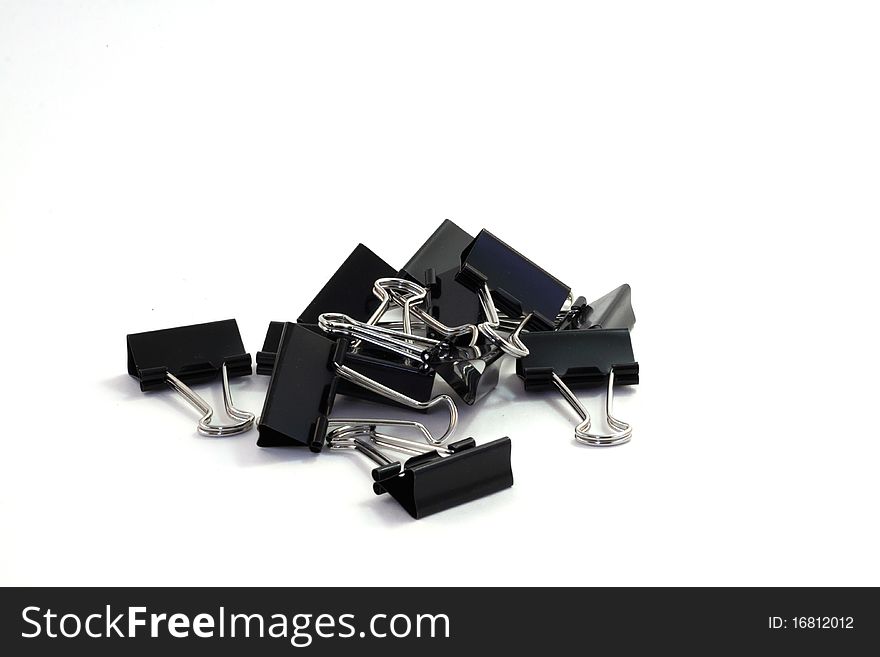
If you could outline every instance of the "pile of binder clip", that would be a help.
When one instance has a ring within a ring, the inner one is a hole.
[[[271,376],[260,418],[233,406],[229,378],[253,374],[235,319],[127,335],[128,371],[145,391],[171,387],[183,395],[202,415],[197,431],[210,437],[240,434],[257,425],[259,447],[307,447],[311,452],[357,450],[378,464],[372,471],[374,493],[391,495],[416,519],[510,487],[513,483],[508,436],[478,445],[473,438],[451,441],[459,418],[456,402],[449,394],[432,395],[436,375],[446,382],[461,402],[473,406],[496,386],[505,355],[516,359],[516,371],[527,391],[557,388],[583,421],[574,429],[577,442],[596,447],[622,445],[630,440],[632,428],[612,414],[613,387],[638,384],[638,365],[633,355],[630,334],[635,322],[627,284],[589,304],[582,296],[573,300],[569,287],[484,229],[475,238],[446,219],[399,271],[359,244],[295,322],[271,322],[256,361],[256,373]],[[337,394],[424,411],[444,406],[448,413],[448,427],[438,436],[417,420],[333,417],[332,408]],[[570,388],[607,386],[605,412],[609,433],[592,430],[590,415]],[[188,385],[220,376],[225,408],[233,424],[215,424],[212,407]],[[419,440],[397,436],[404,431],[422,436]],[[393,453],[411,455],[403,463]]]

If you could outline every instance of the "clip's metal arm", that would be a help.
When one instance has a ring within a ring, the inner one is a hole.
[[[523,317],[510,317],[498,310],[499,320],[499,328],[509,332],[513,331],[522,323]],[[570,315],[573,311],[582,312],[580,308],[575,309],[575,307],[567,302],[561,311],[557,313],[554,323],[558,326],[560,322]]]
[[[450,338],[470,334],[469,346],[476,346],[479,336],[479,331],[475,325],[467,324],[454,327],[449,327],[435,318],[420,305],[427,297],[427,288],[406,279],[396,278],[376,279],[374,285],[373,292],[381,301],[380,308],[387,309],[391,300],[403,309],[403,328],[406,333],[412,333],[412,314],[422,320],[424,324],[445,337]],[[372,324],[378,323],[371,321]]]
[[[372,441],[377,445],[410,455],[416,455],[423,454],[429,451],[435,451],[439,454],[444,455],[448,455],[453,454],[451,450],[442,446],[427,446],[421,443],[397,437],[379,433],[373,431],[371,434]]]
[[[328,423],[332,426],[337,426],[328,435],[328,441],[335,437],[354,434],[373,436],[377,427],[410,427],[420,432],[424,437],[427,443],[437,447],[432,435],[425,425],[417,421],[409,420],[366,418],[331,418]],[[413,443],[427,449],[433,448],[421,443]]]
[[[352,343],[352,349],[361,340],[421,363],[424,368],[430,367],[436,360],[444,362],[479,358],[486,350],[479,346],[462,346],[453,344],[446,340],[439,340],[392,329],[381,325],[372,325],[358,321],[346,315],[338,313],[322,313],[317,320],[321,330],[332,335],[349,337],[356,341]],[[510,339],[522,344],[519,338],[522,327],[528,320],[530,315],[522,320],[519,328],[512,334]],[[493,344],[499,340],[504,343],[504,339],[499,336],[492,340]]]
[[[450,327],[442,323],[420,306],[427,296],[426,288],[409,280],[391,277],[378,279],[374,282],[373,293],[381,302],[367,321],[361,324],[361,331],[364,332],[364,327],[377,326],[393,302],[403,309],[402,331],[396,331],[397,335],[384,337],[391,338],[393,342],[379,344],[405,356],[411,355],[403,352],[407,348],[399,344],[402,335],[412,335],[413,324],[412,319],[413,315],[420,319],[423,325],[432,328],[438,333],[448,338],[470,334],[469,346],[475,346],[479,337],[479,331],[475,325],[465,325]],[[375,343],[375,338],[381,338],[381,335],[366,333],[364,337],[354,341],[352,347],[356,349],[362,338]],[[340,319],[346,316],[336,314]],[[416,358],[421,354],[415,354]]]
[[[575,429],[575,439],[582,444],[598,447],[603,447],[621,445],[630,441],[632,433],[631,425],[616,418],[612,415],[613,400],[614,372],[612,368],[608,378],[606,401],[606,421],[608,425],[617,431],[609,434],[590,433],[591,425],[591,418],[589,414],[570,389],[554,371],[552,375],[552,381],[583,421]]]
[[[331,334],[347,336],[357,340],[363,340],[408,358],[412,358],[424,362],[429,351],[437,348],[441,345],[440,341],[357,321],[347,315],[336,313],[324,313],[319,316],[318,321],[319,327],[324,331]]]
[[[434,445],[440,445],[452,436],[457,426],[458,418],[457,406],[449,395],[441,394],[425,402],[413,399],[393,389],[383,385],[344,365],[336,364],[336,371],[338,375],[377,394],[414,409],[427,410],[444,403],[449,411],[449,424],[442,436],[436,438],[422,425],[418,423],[428,442]],[[334,420],[334,422],[344,422],[348,424],[368,424],[395,425],[395,422],[387,420]]]
[[[423,444],[376,433],[368,427],[344,427],[331,433],[328,439],[331,449],[352,449],[360,452],[380,465],[372,470],[373,490],[376,494],[388,493],[416,519],[493,493],[513,485],[513,478],[510,466],[510,439],[506,437],[478,447],[472,437],[452,443],[445,447],[433,449]],[[416,455],[404,462],[391,460],[379,447]]]
[[[365,434],[357,433],[352,436],[327,437],[331,450],[356,450],[362,453],[381,466],[393,465],[394,461],[381,452],[372,442],[362,437]]]
[[[330,449],[335,450],[354,449],[361,452],[380,465],[390,465],[395,462],[376,447],[383,447],[411,455],[423,454],[429,451],[435,451],[442,455],[449,455],[453,451],[441,446],[429,446],[422,443],[375,432],[376,424],[371,425],[343,426],[331,431],[327,439]],[[393,424],[400,426],[407,425],[416,427],[420,423],[412,421],[398,421]],[[381,424],[391,424],[382,420]]]
[[[198,430],[201,434],[214,437],[235,435],[247,431],[253,426],[255,419],[255,414],[235,408],[232,401],[227,368],[225,361],[221,368],[223,394],[225,410],[230,417],[240,421],[231,425],[220,425],[211,423],[214,411],[210,404],[173,374],[166,372],[166,378],[169,385],[180,394],[195,408],[203,414],[198,424]]]
[[[506,340],[495,330],[501,327],[499,315],[487,284],[485,284],[478,294],[486,320],[477,328],[492,341],[497,344],[499,348],[507,354],[517,358],[521,358],[529,355],[529,350],[519,337],[526,323],[533,317],[531,313],[527,314]]]

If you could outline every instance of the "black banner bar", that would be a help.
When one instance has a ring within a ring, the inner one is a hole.
[[[808,588],[781,589],[657,588],[600,589],[500,588],[487,589],[433,588],[179,588],[12,588],[0,590],[0,646],[5,654],[65,654],[74,649],[90,655],[116,655],[133,653],[192,654],[193,649],[211,650],[211,654],[289,654],[334,655],[352,653],[443,655],[463,648],[526,654],[541,650],[642,652],[646,649],[681,654],[710,654],[719,651],[764,649],[835,654],[861,654],[880,645],[880,604],[876,589]]]

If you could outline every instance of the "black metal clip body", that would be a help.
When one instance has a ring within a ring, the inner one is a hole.
[[[472,404],[497,385],[502,352],[498,346],[485,340],[478,334],[477,338],[466,335],[440,340],[424,336],[403,332],[382,325],[369,325],[344,315],[327,313],[319,317],[319,327],[329,334],[356,339],[360,345],[373,344],[372,351],[378,354],[396,354],[403,359],[403,367],[408,368],[420,367],[432,376],[435,371],[459,394],[466,403]],[[402,281],[410,285],[418,285],[407,281]]]
[[[426,302],[428,311],[435,319],[449,326],[456,326],[468,324],[479,325],[481,318],[481,309],[479,296],[469,288],[461,284],[456,278],[458,271],[457,267],[446,271],[426,270],[423,279],[420,283],[425,286],[428,291]],[[443,337],[428,327],[427,336],[432,337]]]
[[[228,379],[252,374],[251,357],[245,350],[236,321],[231,319],[126,335],[128,373],[139,381],[142,391],[161,389],[170,386],[185,397],[189,403],[203,414],[198,426],[199,433],[211,436],[225,436],[237,434],[250,429],[254,421],[254,414],[233,407]],[[187,384],[213,380],[221,377],[226,412],[238,423],[230,425],[212,424],[213,409],[205,400],[191,389]]]
[[[476,293],[487,285],[498,308],[510,317],[516,318],[531,315],[530,321],[526,325],[526,330],[551,331],[555,328],[557,314],[570,294],[570,288],[486,230],[482,230],[461,255],[461,263],[457,280]]]
[[[449,444],[449,456],[441,456],[437,450],[409,458],[405,463],[379,466],[373,470],[374,490],[376,494],[388,493],[404,507],[413,518],[421,518],[486,496],[513,486],[513,476],[510,462],[511,442],[509,438],[505,437],[479,446],[470,438]]]
[[[355,370],[346,363],[350,342],[344,338],[334,340],[306,325],[286,323],[283,329],[272,374],[259,424],[258,446],[308,446],[314,453],[322,450],[327,431],[331,424],[363,426],[401,425],[402,421],[367,418],[329,418],[339,382],[344,380],[390,400],[416,410],[426,410],[440,404],[446,404],[450,415],[448,428],[440,438],[436,438],[419,422],[408,422],[404,424],[418,428],[430,444],[441,444],[454,432],[458,415],[454,402],[448,395],[439,395],[426,401],[417,400],[372,379]]]
[[[372,349],[366,344],[362,343],[355,352],[350,350],[345,354],[345,364],[361,374],[419,401],[430,400],[434,382],[434,373],[420,365],[386,350]],[[285,323],[274,321],[269,324],[262,349],[256,354],[257,374],[271,375],[274,369],[278,348]],[[339,380],[336,393],[379,403],[401,406],[384,397],[345,380]],[[302,325],[310,330],[323,334],[318,325]]]
[[[297,323],[316,324],[320,314],[327,312],[336,312],[343,313],[361,321],[367,321],[379,305],[378,299],[373,295],[372,288],[374,281],[381,278],[397,276],[397,271],[363,244],[357,246],[298,318]]]
[[[522,339],[529,349],[529,355],[516,362],[516,373],[523,381],[526,390],[558,389],[584,421],[576,427],[575,436],[579,442],[593,446],[610,446],[622,444],[630,440],[632,431],[630,425],[613,416],[613,385],[634,385],[639,383],[639,366],[634,357],[628,329],[590,329],[592,330],[535,332],[524,334]],[[606,408],[606,421],[615,431],[609,434],[590,433],[591,421],[589,414],[579,402],[569,386],[581,387],[607,385]]]
[[[263,375],[271,376],[274,370],[278,349],[285,326],[285,322],[275,321],[271,321],[267,329],[262,348],[256,355],[256,374]]]
[[[526,390],[549,389],[553,387],[551,374],[555,373],[569,385],[577,387],[601,386],[605,384],[613,369],[617,385],[631,385],[638,384],[639,367],[634,358],[630,334],[627,329],[593,329],[588,331],[531,332],[523,334],[522,339],[529,349],[529,355],[516,361],[516,374],[523,379]]]
[[[440,225],[408,261],[401,270],[401,275],[417,283],[423,283],[425,272],[431,270],[442,272],[460,268],[462,252],[473,242],[474,237],[446,218]]]
[[[142,391],[165,388],[167,384],[166,374],[171,374],[186,383],[197,383],[216,379],[221,374],[221,368],[225,364],[231,378],[252,374],[251,357],[245,350],[237,324],[234,319],[219,321],[132,334],[126,336],[128,373],[139,381]]]
[[[262,447],[322,445],[328,426],[328,417],[332,409],[336,393],[337,377],[332,365],[338,342],[307,328],[304,324],[285,323],[282,327],[272,374],[258,425],[259,435],[257,445]]]
[[[513,478],[510,461],[511,441],[506,437],[478,446],[472,438],[451,443],[445,447],[431,448],[414,442],[377,434],[350,436],[344,429],[329,438],[331,450],[353,449],[361,452],[379,464],[372,472],[374,493],[378,494],[389,493],[414,518],[420,518],[500,491],[513,485]],[[377,446],[416,454],[402,464],[387,457]]]
[[[426,302],[427,310],[435,319],[449,326],[457,326],[467,324],[477,325],[480,320],[480,303],[478,297],[473,290],[456,280],[461,264],[461,254],[473,241],[474,237],[446,218],[440,225],[402,268],[400,272],[401,276],[426,287],[429,293]],[[439,337],[428,326],[428,337]]]

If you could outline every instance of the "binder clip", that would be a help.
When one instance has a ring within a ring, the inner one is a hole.
[[[423,369],[429,370],[442,362],[478,358],[485,354],[487,348],[480,345],[461,344],[455,341],[436,339],[390,328],[386,326],[360,322],[349,316],[338,313],[324,313],[319,317],[318,326],[326,333],[339,337],[347,337],[359,343],[363,341],[385,350],[390,351],[420,364]]]
[[[319,326],[327,333],[371,343],[382,349],[386,349],[402,356],[406,362],[418,362],[425,371],[439,374],[467,404],[472,405],[497,386],[503,352],[493,345],[455,346],[447,342],[403,332],[384,326],[356,322],[347,316],[327,313],[319,318]]]
[[[460,270],[457,276],[457,280],[478,294],[485,288],[490,292],[498,308],[508,316],[516,318],[530,317],[526,328],[533,330],[553,331],[557,314],[570,293],[570,288],[486,230],[482,230],[474,240],[461,254]]]
[[[434,373],[401,357],[389,353],[378,354],[362,347],[360,351],[347,351],[345,358],[345,364],[365,376],[419,401],[426,401],[430,399],[434,382]],[[271,375],[274,369],[279,344],[285,323],[274,321],[269,323],[262,350],[256,353],[257,375]],[[345,380],[339,380],[337,388],[338,394],[351,396],[374,402],[393,403],[381,396]],[[322,330],[316,325],[302,325],[314,331]]]
[[[480,320],[480,304],[475,292],[455,279],[461,264],[461,253],[472,243],[474,238],[447,218],[434,232],[402,268],[400,273],[402,277],[425,286],[428,292],[425,304],[427,312],[435,319],[449,326],[466,325],[477,325]],[[428,330],[428,337],[437,337],[429,325]]]
[[[458,419],[457,407],[448,395],[439,395],[427,401],[413,399],[356,371],[345,363],[350,343],[345,339],[334,340],[301,324],[285,323],[281,336],[276,359],[258,426],[259,433],[258,446],[307,446],[314,452],[321,452],[328,429],[335,425],[356,425],[399,426],[401,421],[365,418],[329,418],[340,381],[344,380],[392,401],[416,410],[427,410],[444,403],[449,410],[449,425],[441,437],[436,437],[420,423],[407,423],[418,428],[429,443],[442,444],[454,433]]]
[[[379,434],[367,427],[340,427],[327,436],[330,450],[357,450],[378,464],[372,471],[373,489],[377,495],[388,493],[414,518],[418,519],[491,494],[513,486],[513,478],[510,461],[511,441],[506,437],[477,446],[473,438],[456,441],[444,447],[432,447],[412,441]],[[382,447],[414,455],[402,464],[388,457],[377,447]]]
[[[583,421],[575,428],[575,438],[580,443],[599,447],[620,445],[630,441],[632,433],[631,425],[613,416],[613,385],[638,385],[639,367],[634,358],[629,329],[593,329],[578,331],[529,332],[522,337],[529,349],[530,355],[516,362],[516,373],[523,381],[526,390],[558,389]],[[607,434],[591,432],[591,417],[568,386],[597,386],[607,384],[605,408],[607,424],[615,431]]]
[[[478,343],[480,333],[494,346],[515,357],[527,355],[528,351],[518,337],[531,318],[530,314],[518,320],[508,338],[503,337],[496,331],[503,326],[488,287],[484,285],[477,295],[485,319],[478,325],[465,325],[449,327],[426,314],[419,304],[426,297],[426,289],[419,285],[405,279],[383,279],[376,281],[374,292],[383,302],[369,322],[359,322],[341,313],[325,313],[323,329],[333,333],[332,323],[337,323],[340,329],[350,334],[359,333],[357,340],[366,339],[380,345],[384,337],[388,339],[387,347],[404,355],[419,356],[426,359],[427,364],[434,365],[433,357],[437,356],[442,361],[478,358],[484,352]],[[373,321],[389,307],[392,300],[403,308],[402,332]],[[424,324],[445,339],[440,340],[431,337],[414,335],[412,314],[416,315]],[[469,337],[465,346],[459,339],[463,336]],[[421,346],[421,350],[412,350],[415,344]]]
[[[372,293],[371,285],[376,279],[397,276],[397,271],[363,244],[357,246],[298,318],[297,323],[316,324],[319,315],[325,312],[340,312],[364,321],[373,315],[379,304]]]
[[[474,346],[477,342],[479,333],[475,324],[465,324],[457,326],[449,326],[437,319],[423,307],[428,295],[428,289],[410,280],[399,278],[383,278],[375,281],[373,288],[373,293],[380,301],[380,305],[374,316],[375,320],[366,322],[375,324],[384,312],[394,303],[402,309],[403,313],[402,327],[404,333],[413,334],[413,317],[422,322],[427,329],[444,338],[456,338],[462,336],[468,336],[468,346]]]
[[[393,303],[403,309],[402,331],[390,329],[389,325],[358,323],[343,315],[328,313],[319,318],[319,323],[326,332],[357,338],[357,343],[363,340],[402,355],[406,362],[418,359],[426,367],[433,368],[467,404],[472,405],[497,386],[503,351],[495,346],[478,346],[480,332],[474,324],[450,327],[427,314],[422,305],[428,295],[425,288],[407,279],[377,279],[373,292],[381,299],[380,310],[386,309]],[[445,340],[413,335],[413,330],[417,322]],[[460,340],[464,346],[454,346],[450,341]]]
[[[556,330],[570,330],[603,328],[607,329],[622,328],[632,330],[636,321],[631,301],[631,287],[627,284],[623,284],[611,292],[588,304],[584,297],[579,297],[573,303],[570,309],[557,324]]]
[[[160,389],[169,386],[178,392],[195,408],[203,414],[197,426],[199,433],[209,436],[226,436],[241,433],[250,429],[255,419],[253,414],[233,407],[228,378],[251,374],[251,356],[245,351],[236,321],[227,320],[126,335],[128,374],[139,380],[141,391]],[[219,373],[221,377],[224,403],[227,414],[238,422],[231,425],[212,424],[213,408],[186,384],[214,380]]]

